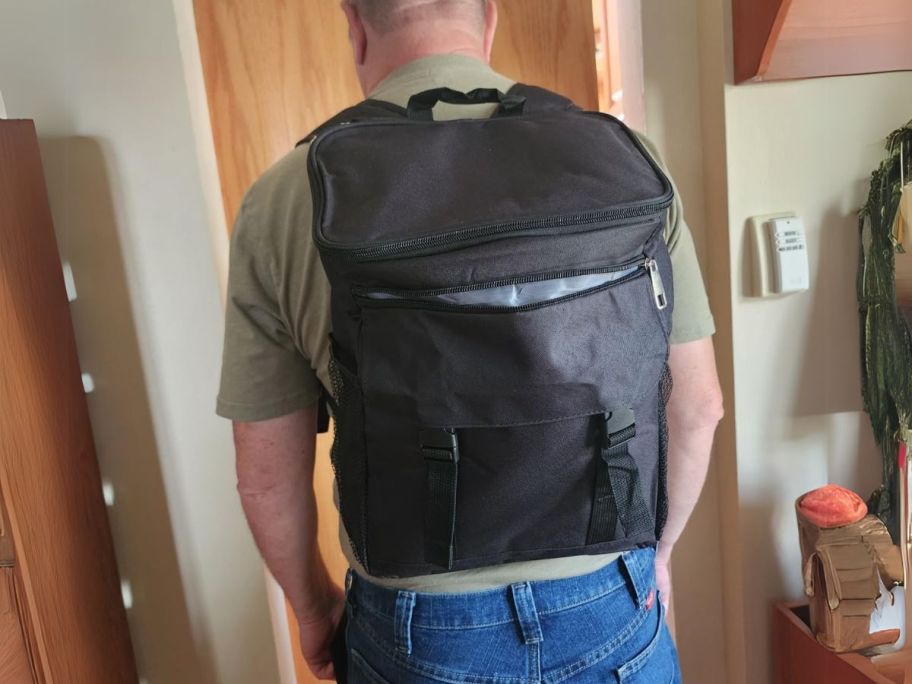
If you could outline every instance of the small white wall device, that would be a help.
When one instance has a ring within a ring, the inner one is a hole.
[[[800,217],[776,218],[767,222],[769,242],[770,241],[772,273],[771,290],[775,293],[783,293],[807,290],[809,286],[808,262],[804,223]]]
[[[808,253],[804,222],[801,218],[790,213],[754,217],[750,220],[753,237],[753,295],[762,297],[797,292],[809,289],[809,276]]]

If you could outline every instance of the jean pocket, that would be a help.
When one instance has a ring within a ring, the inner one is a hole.
[[[349,670],[348,674],[350,684],[390,684],[390,682],[377,673],[367,662],[357,650],[352,649],[350,653]]]
[[[618,677],[620,684],[671,684],[676,681],[675,676],[677,668],[675,651],[668,631],[665,624],[665,611],[662,603],[658,601],[658,623],[655,633],[646,647],[639,653],[618,669]]]

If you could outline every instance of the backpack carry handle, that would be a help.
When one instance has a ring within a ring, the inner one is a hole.
[[[444,87],[425,91],[412,95],[407,104],[407,113],[410,120],[433,121],[433,108],[439,101],[451,104],[468,105],[490,103],[500,103],[495,116],[522,115],[526,97],[517,95],[510,95],[493,88],[478,88],[465,93]]]

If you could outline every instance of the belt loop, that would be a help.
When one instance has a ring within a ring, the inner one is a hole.
[[[411,654],[412,649],[411,632],[411,623],[416,596],[415,592],[400,590],[397,595],[395,609],[394,632],[394,638],[396,649],[407,656]]]
[[[529,581],[511,585],[513,601],[524,644],[538,643],[543,641],[542,630]]]
[[[651,587],[647,586],[647,581],[644,575],[642,565],[644,557],[653,558],[652,554],[645,553],[640,549],[628,552],[622,554],[620,560],[625,571],[629,591],[633,600],[637,607],[641,609],[645,607],[648,595]]]

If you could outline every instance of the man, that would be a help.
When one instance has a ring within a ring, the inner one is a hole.
[[[358,562],[342,530],[339,538],[354,571],[350,594],[349,659],[353,681],[493,681],[494,674],[526,682],[556,672],[569,681],[607,681],[610,674],[639,681],[678,681],[676,653],[662,622],[660,606],[670,597],[668,560],[703,487],[715,427],[723,414],[711,339],[714,330],[691,238],[677,198],[669,213],[665,236],[674,269],[675,302],[669,360],[674,386],[668,405],[668,517],[658,549],[640,549],[623,554],[585,555],[517,562],[416,577],[371,577]],[[311,234],[313,204],[307,180],[307,145],[300,146],[267,171],[245,195],[232,238],[224,358],[217,413],[234,421],[239,493],[253,534],[267,565],[287,595],[300,624],[302,654],[317,677],[333,677],[330,646],[345,607],[345,596],[327,574],[316,541],[316,509],[312,482],[318,398],[322,387],[329,387],[330,289]],[[514,82],[487,66],[498,15],[492,0],[342,0],[359,79],[366,96],[404,106],[413,93],[444,86],[464,92],[477,88],[509,89]],[[441,104],[435,119],[491,116],[491,105],[459,110]]]

